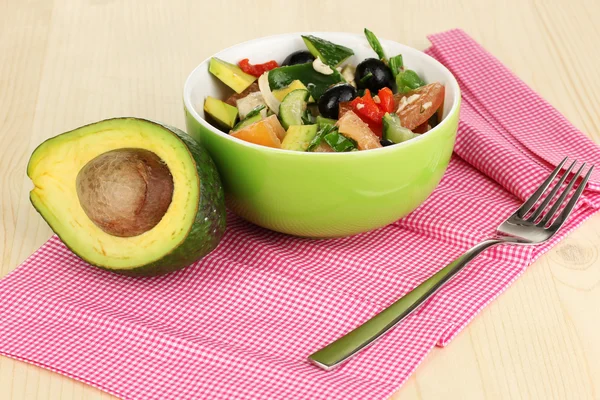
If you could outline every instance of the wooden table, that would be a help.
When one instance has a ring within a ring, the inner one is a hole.
[[[581,1],[564,0],[454,1],[353,1],[305,0],[294,3],[287,1],[222,1],[6,0],[0,0],[0,249],[0,276],[8,273],[52,235],[50,229],[30,205],[28,195],[31,185],[24,172],[30,152],[44,139],[86,123],[113,116],[147,117],[183,127],[182,87],[186,76],[200,61],[222,48],[254,37],[293,31],[327,30],[360,32],[366,25],[381,36],[423,49],[428,45],[426,34],[457,27],[464,29],[570,119],[579,128],[600,144],[600,58],[599,54],[600,30],[596,21],[600,6],[597,0]],[[600,398],[600,215],[596,215],[531,267],[507,292],[480,314],[446,349],[435,349],[393,398],[412,399],[457,398],[589,399]],[[96,399],[112,397],[88,386],[34,366],[0,357],[0,397],[4,399]]]

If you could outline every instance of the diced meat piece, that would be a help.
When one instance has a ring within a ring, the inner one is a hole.
[[[225,102],[226,103],[230,105],[235,106],[237,105],[237,101],[238,99],[246,97],[248,94],[256,92],[260,90],[257,82],[255,80],[250,86],[240,93],[235,93],[228,98]]]

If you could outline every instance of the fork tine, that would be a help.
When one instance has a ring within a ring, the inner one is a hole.
[[[585,188],[593,170],[594,166],[592,165],[589,169],[586,175],[583,179],[581,183],[577,188],[575,192],[561,213],[552,224],[549,229],[557,230],[561,227],[563,223],[567,220],[574,207],[581,196]],[[572,184],[580,175],[581,170],[583,167],[578,172],[569,185],[569,186],[565,192],[570,191]],[[550,221],[552,216],[547,220]]]
[[[551,191],[546,197],[542,203],[538,206],[534,212],[528,219],[528,221],[533,222],[538,218],[551,201],[555,196],[558,191],[562,186],[566,179],[570,174],[572,170],[576,164],[577,160],[575,160],[569,167],[556,184]],[[581,170],[577,173],[579,174]]]
[[[560,171],[565,163],[569,157],[565,157],[550,175],[538,188],[526,201],[517,211],[516,213],[521,219],[532,208],[542,195]]]
[[[574,175],[565,189],[553,205],[548,213],[544,217],[536,226],[543,227],[549,222],[550,222],[560,207],[564,202],[566,198],[570,192],[575,183],[581,174],[586,164],[587,163],[583,163],[578,170]]]

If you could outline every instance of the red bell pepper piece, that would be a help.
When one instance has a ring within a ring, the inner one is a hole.
[[[358,115],[365,121],[369,121],[375,124],[381,124],[384,113],[378,105],[376,104],[371,96],[370,92],[367,88],[363,97],[358,97],[352,100],[353,111]]]
[[[379,106],[384,113],[394,113],[395,104],[394,100],[393,93],[390,88],[385,87],[378,91],[378,96],[380,100]]]
[[[271,70],[278,67],[278,63],[276,61],[272,60],[262,64],[250,64],[248,58],[240,60],[238,64],[242,71],[248,74],[252,75],[256,77],[260,77],[263,73]]]

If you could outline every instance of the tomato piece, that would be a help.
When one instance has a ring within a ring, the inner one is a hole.
[[[433,83],[418,88],[405,94],[399,98],[399,105],[396,113],[399,117],[403,127],[413,130],[427,121],[440,107],[444,101],[445,87],[439,83]]]
[[[381,124],[377,124],[367,121],[366,121],[362,120],[367,123],[367,124],[371,130],[377,137],[381,139],[382,137],[383,126],[381,122]]]
[[[427,121],[422,124],[418,126],[412,130],[414,133],[421,134],[427,132],[428,122],[429,121]]]
[[[379,138],[373,133],[369,127],[360,117],[350,110],[343,115],[339,120],[337,124],[341,134],[356,141],[359,150],[367,150],[382,147]]]
[[[262,64],[250,64],[248,58],[240,60],[238,64],[242,71],[248,74],[252,75],[256,77],[260,77],[263,73],[271,70],[278,67],[277,61],[272,60]]]
[[[391,113],[395,111],[395,106],[394,97],[393,93],[390,88],[385,87],[378,91],[378,96],[380,100],[379,106],[384,113]]]
[[[351,111],[353,107],[352,106],[351,101],[348,101],[344,102],[340,102],[339,105],[338,119],[340,119],[346,112]]]

